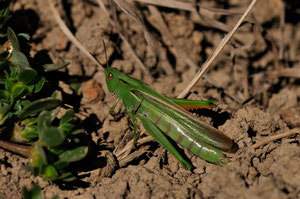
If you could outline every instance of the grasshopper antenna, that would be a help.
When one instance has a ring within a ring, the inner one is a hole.
[[[104,68],[106,68],[98,59],[94,53],[90,52],[89,52],[91,56],[95,58],[95,59],[98,63],[99,64]]]
[[[94,53],[90,52],[88,52],[92,55],[90,56],[93,56],[98,63],[105,69],[106,68],[108,68],[108,58],[107,54],[106,47],[104,40],[102,40],[103,42],[104,49],[106,60],[106,65],[103,65],[98,59],[95,55]]]
[[[108,68],[108,58],[107,54],[106,47],[104,40],[102,40],[105,54],[106,60],[106,68]]]
[[[104,69],[107,68],[107,64],[108,66],[107,62],[106,65],[103,65],[100,61],[96,56],[95,53],[92,53],[96,51],[95,50],[94,48],[93,52],[89,52],[92,57],[96,60],[98,64],[102,66]],[[106,58],[106,63],[107,61],[107,57],[105,45],[104,46],[104,47]],[[104,41],[102,42],[104,43]]]

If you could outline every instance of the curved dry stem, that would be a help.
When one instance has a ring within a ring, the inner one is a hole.
[[[139,2],[148,4],[170,8],[183,10],[188,11],[195,11],[193,4],[191,1],[186,1],[168,0],[133,0]],[[209,8],[205,8],[199,5],[199,9],[198,12],[203,15],[211,15],[215,14],[224,15],[240,15],[243,13],[239,10],[233,9],[223,9]]]
[[[149,72],[143,63],[137,55],[131,46],[131,45],[127,39],[122,33],[120,30],[120,29],[116,23],[110,18],[110,15],[104,4],[102,0],[97,0],[97,2],[99,6],[104,12],[108,19],[111,24],[115,29],[116,30],[123,41],[124,43],[127,47],[129,51],[132,55],[135,60],[144,72],[151,78],[152,78],[149,74]]]
[[[212,66],[211,65],[212,63],[220,53],[227,43],[237,30],[238,28],[250,12],[251,10],[254,6],[257,1],[258,0],[252,0],[252,1],[247,9],[240,19],[234,27],[222,40],[217,47],[213,53],[208,59],[202,66],[195,76],[189,84],[178,96],[178,98],[183,98],[191,89],[199,80]]]
[[[247,148],[251,149],[254,149],[264,145],[275,140],[289,136],[295,134],[300,134],[300,128],[295,128],[293,129],[292,129],[283,133],[271,136],[268,137],[263,139],[257,143],[252,145]]]
[[[158,23],[159,24],[161,33],[164,35],[170,40],[176,51],[178,56],[182,58],[185,62],[188,65],[192,68],[198,68],[197,64],[193,61],[185,50],[180,46],[171,33],[168,28],[165,22],[158,9],[154,6],[148,6],[148,8],[150,11],[152,15]]]
[[[101,68],[103,69],[103,66],[99,63],[97,59],[91,55],[89,51],[79,42],[69,29],[65,24],[64,22],[59,15],[52,1],[53,0],[48,0],[48,3],[51,11],[58,25],[63,32],[76,47],[91,60],[97,65],[102,67]]]

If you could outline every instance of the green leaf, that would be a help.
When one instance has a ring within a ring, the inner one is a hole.
[[[50,112],[46,111],[43,111],[43,112],[39,114],[38,119],[38,125],[37,123],[38,129],[38,134],[40,135],[41,132],[45,130],[44,129],[50,128],[51,126],[51,116]]]
[[[65,135],[63,131],[60,129],[51,126],[51,116],[50,112],[46,111],[45,111],[41,113],[38,118],[38,131],[39,137],[42,143],[46,146],[50,148],[58,146],[63,143],[65,139]]]
[[[28,93],[27,91],[27,94],[31,94],[34,90],[35,86],[33,85],[26,85]]]
[[[13,50],[16,51],[21,51],[19,42],[17,37],[13,30],[12,30],[9,26],[7,30],[7,35],[8,39],[12,42]]]
[[[49,151],[53,154],[58,155],[65,151],[65,147],[64,146],[60,146],[62,147],[50,148]]]
[[[2,125],[10,118],[11,118],[13,114],[10,112],[8,112],[8,113],[2,116],[0,116],[1,117],[0,121],[0,125]]]
[[[44,77],[41,77],[39,81],[36,82],[34,86],[35,86],[34,93],[38,93],[42,88],[46,80]]]
[[[60,179],[64,181],[68,182],[76,180],[76,177],[73,176],[71,172],[65,172],[67,173],[62,173],[59,177],[58,179]]]
[[[19,71],[20,70],[15,67],[10,67],[10,71],[9,75],[7,71],[3,71],[6,73],[6,78],[10,78],[14,80],[15,82],[16,80],[16,78],[19,72]]]
[[[37,128],[35,127],[29,127],[21,131],[21,135],[24,140],[28,142],[32,140],[33,139],[38,137],[37,130]]]
[[[7,78],[5,81],[5,90],[6,90],[11,93],[12,91],[13,85],[14,87],[14,82],[12,78]]]
[[[55,90],[51,95],[51,97],[57,99],[62,100],[62,96],[61,91]],[[51,115],[52,119],[55,119],[59,113],[60,111],[60,107],[59,107],[55,108],[55,109],[51,111]]]
[[[62,99],[62,96],[61,91],[55,90],[51,95],[52,98],[61,99]]]
[[[58,173],[54,166],[50,165],[47,165],[45,169],[44,174],[46,178],[55,179],[60,175]]]
[[[41,112],[45,110],[48,110],[53,109],[57,107],[61,104],[61,100],[60,100],[53,98],[43,98],[45,99],[41,99],[37,100],[26,106],[24,108],[21,113],[20,112],[19,118],[25,118],[29,116],[34,115]]]
[[[65,63],[51,64],[45,64],[41,67],[43,67],[45,72],[48,72],[58,70],[67,66],[68,65],[70,64],[67,62],[63,62]]]
[[[84,130],[82,129],[77,129],[71,132],[72,135],[76,135],[84,132]]]
[[[55,127],[49,127],[51,128],[43,129],[42,128],[41,133],[39,128],[39,132],[40,138],[43,144],[48,147],[53,148],[51,147],[56,147],[60,145],[64,142],[65,138],[65,135],[63,131]]]
[[[24,107],[30,104],[31,102],[28,100],[23,100],[19,102],[19,105],[23,107]]]
[[[12,89],[12,93],[11,91],[12,95],[11,96],[13,100],[15,100],[21,97],[26,94],[26,85],[21,84],[17,83],[19,84],[15,84]]]
[[[58,161],[54,163],[55,168],[57,168],[59,170],[66,168],[69,164],[68,162]]]
[[[11,17],[10,12],[10,10],[9,5],[11,1],[9,0],[2,0],[1,3],[1,16],[0,23],[1,21],[0,26],[0,32],[1,30],[0,36],[1,38],[1,34],[3,30],[3,29],[7,22],[10,18]]]
[[[36,184],[35,183],[29,191],[26,187],[23,187],[22,191],[23,197],[23,199],[43,199],[41,195],[40,194],[41,189],[40,189],[39,185]]]
[[[22,69],[25,68],[30,68],[30,65],[28,60],[25,55],[21,52],[17,51],[13,50],[15,51],[12,51],[12,55],[9,60],[12,64]]]
[[[74,149],[68,150],[64,152],[59,155],[59,161],[55,162],[54,164],[56,168],[61,169],[62,169],[68,166],[69,164],[69,163],[81,160],[82,159],[87,156],[88,151],[88,147],[86,146],[81,146]]]
[[[65,133],[69,133],[74,127],[75,125],[68,123],[62,125],[60,125],[59,128],[60,129],[64,131]]]
[[[10,96],[8,92],[5,90],[0,90],[0,99],[3,99],[8,100]]]
[[[6,102],[1,100],[0,103],[0,125],[3,125],[7,119],[11,117],[12,115],[12,113],[8,111],[11,109],[11,105],[10,104]]]
[[[33,168],[38,168],[41,173],[43,166],[48,164],[46,155],[44,150],[42,146],[37,142],[35,142],[33,146],[33,148],[31,152],[30,159],[30,163]]]
[[[22,110],[22,106],[20,104],[16,103],[15,102],[13,109],[14,114],[16,115],[20,114],[20,113]]]
[[[0,101],[0,121],[4,116],[7,112],[8,112],[11,107],[10,104],[4,101]]]
[[[20,33],[19,32],[18,37],[22,37],[26,39],[28,42],[30,39],[30,35],[26,33]]]
[[[69,84],[68,84],[70,87],[72,89],[76,92],[78,92],[79,88],[80,90],[81,83],[79,79],[75,78],[69,78]]]
[[[28,84],[34,81],[38,74],[37,73],[34,69],[30,68],[26,68],[23,70],[21,70],[17,77],[17,80],[25,84]]]
[[[82,159],[87,155],[88,151],[88,147],[86,146],[81,146],[79,147],[78,147],[74,149],[68,150],[64,152],[59,155],[59,161],[66,162],[73,162],[78,161]]]
[[[37,145],[37,149],[39,153],[41,159],[44,165],[48,164],[47,158],[44,148],[38,144]],[[42,166],[41,164],[40,166]]]
[[[74,111],[75,110],[71,109],[67,111],[62,117],[60,121],[60,125],[62,125],[69,122],[74,119],[73,115],[74,117]]]
[[[37,123],[37,118],[30,118],[26,119],[20,122],[22,123],[22,124],[27,126],[30,127],[35,127]]]

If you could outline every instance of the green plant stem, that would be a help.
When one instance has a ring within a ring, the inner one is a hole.
[[[32,148],[33,147],[29,146],[18,144],[13,143],[1,140],[0,141],[0,148],[10,151],[23,156],[28,158],[29,157],[30,157],[31,152]]]

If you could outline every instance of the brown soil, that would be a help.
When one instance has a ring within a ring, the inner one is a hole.
[[[78,93],[80,102],[66,98],[65,104],[81,104],[77,108],[77,115],[96,146],[94,154],[85,159],[79,174],[80,181],[72,183],[56,183],[44,181],[39,177],[35,177],[22,167],[27,164],[28,160],[0,149],[0,194],[5,198],[22,198],[21,190],[23,186],[30,187],[34,183],[41,185],[43,197],[49,198],[55,194],[62,198],[216,198],[300,198],[300,159],[299,136],[293,135],[269,142],[255,149],[249,147],[267,137],[299,127],[299,109],[300,89],[299,82],[300,42],[299,3],[295,1],[265,0],[258,3],[247,21],[252,22],[246,24],[241,28],[214,63],[215,67],[206,74],[214,84],[201,80],[193,89],[189,99],[201,99],[216,98],[220,105],[214,110],[201,110],[195,113],[239,143],[240,150],[234,154],[228,154],[232,161],[223,167],[205,162],[186,151],[185,153],[195,167],[192,171],[184,170],[177,160],[164,150],[154,141],[147,142],[133,150],[133,154],[129,160],[118,157],[113,152],[117,146],[121,150],[131,138],[133,128],[125,109],[119,105],[115,111],[119,113],[115,118],[109,115],[109,108],[115,103],[116,97],[107,91],[103,70],[95,65],[71,43],[59,28],[53,18],[46,1],[34,0],[20,0],[13,4],[14,17],[18,19],[14,28],[18,32],[29,32],[32,36],[33,54],[41,50],[46,50],[54,63],[63,62],[71,62],[67,69],[60,72],[85,80]],[[101,9],[88,1],[68,0],[56,7],[75,35],[89,51],[94,52],[102,64],[106,62],[102,44],[102,40],[106,41],[109,64],[121,70],[126,74],[142,80],[159,92],[173,97],[179,94],[194,76],[197,69],[187,66],[177,53],[175,47],[171,45],[171,40],[162,33],[157,23],[145,4],[137,4],[138,8],[152,26],[163,43],[157,66],[153,54],[145,41],[142,28],[118,8],[118,20],[125,31],[134,50],[146,66],[151,68],[149,74],[145,73],[132,57],[129,49],[118,36]],[[159,8],[172,34],[178,43],[199,66],[205,61],[225,34],[217,28],[197,23],[193,14],[175,9]],[[201,1],[202,6],[211,8],[238,9],[244,11],[250,1],[227,0],[229,1]],[[239,15],[220,16],[216,15],[208,16],[220,21],[231,27],[237,22]],[[72,93],[67,80],[61,78],[60,87],[67,93]],[[283,11],[281,3],[285,4],[285,22],[279,22]],[[293,69],[297,72],[288,73],[280,69]]]

